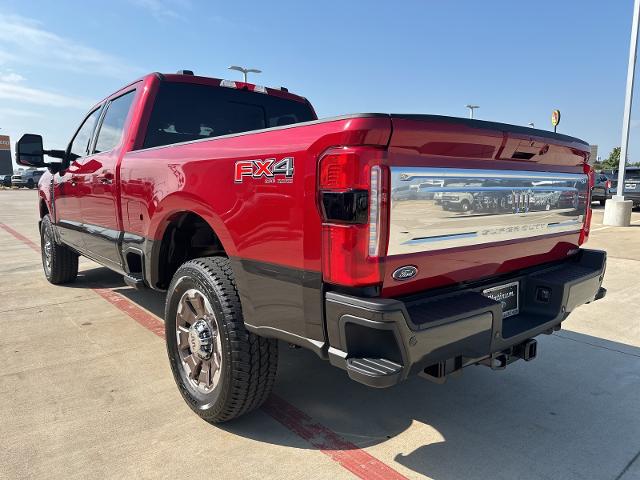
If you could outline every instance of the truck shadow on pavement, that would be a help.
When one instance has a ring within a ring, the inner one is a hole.
[[[616,478],[640,450],[640,401],[640,348],[563,330],[553,335],[539,337],[539,357],[530,363],[518,362],[503,371],[493,372],[485,367],[468,367],[461,377],[439,386],[415,377],[391,389],[379,390],[368,388],[350,380],[344,372],[332,367],[309,351],[288,348],[281,342],[279,370],[274,392],[319,423],[393,467],[395,462],[417,473],[437,479],[536,478]],[[162,318],[164,308],[164,294],[148,290],[137,291],[125,286],[120,276],[103,268],[83,270],[75,286],[79,288],[110,288]],[[312,449],[317,448],[285,428],[264,429],[264,411],[258,411],[231,423],[213,427],[257,441],[297,448]]]
[[[108,288],[120,294],[134,303],[144,308],[158,317],[163,318],[164,314],[165,293],[149,289],[137,290],[128,286],[123,282],[123,276],[104,267],[85,269],[81,267],[76,282],[65,286],[76,288]]]

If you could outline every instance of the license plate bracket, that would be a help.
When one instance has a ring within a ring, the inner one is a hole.
[[[519,314],[519,281],[508,283],[485,289],[482,292],[483,295],[496,301],[501,304],[504,318]]]

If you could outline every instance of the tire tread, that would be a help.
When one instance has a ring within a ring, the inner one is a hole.
[[[57,285],[73,282],[77,278],[79,255],[64,245],[56,243],[53,233],[53,227],[49,215],[45,215],[42,220],[41,229],[41,249],[44,250],[44,229],[51,229],[50,235],[53,243],[50,275],[46,277],[50,283]],[[44,261],[44,252],[43,254],[43,263]]]
[[[223,315],[222,321],[227,335],[231,361],[230,390],[224,394],[222,405],[218,408],[207,410],[194,410],[204,419],[213,423],[225,422],[245,414],[261,406],[271,393],[276,377],[278,356],[277,341],[259,336],[248,331],[245,326],[237,287],[229,259],[225,257],[203,257],[187,261],[179,268],[169,289],[172,293],[174,284],[182,276],[181,271],[185,269],[196,269],[203,273],[216,292]]]

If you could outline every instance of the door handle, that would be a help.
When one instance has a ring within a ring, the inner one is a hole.
[[[78,177],[74,176],[73,175],[70,179],[71,186],[75,187],[76,186],[78,181]]]

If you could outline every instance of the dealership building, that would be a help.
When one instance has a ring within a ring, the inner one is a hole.
[[[9,175],[13,173],[13,167],[12,163],[11,154],[10,140],[9,136],[4,135],[0,135],[0,175]]]

